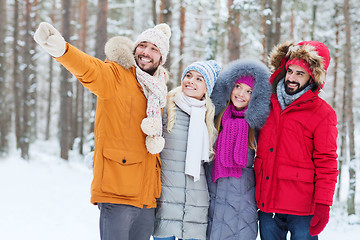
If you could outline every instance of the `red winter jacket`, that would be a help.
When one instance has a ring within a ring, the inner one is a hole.
[[[336,126],[337,122],[336,113],[325,101],[318,96],[319,91],[309,90],[282,111],[275,92],[271,98],[271,110],[268,118],[264,126],[259,132],[258,146],[254,166],[256,178],[256,199],[258,208],[262,211],[267,212],[300,215],[313,215],[315,203],[319,203],[327,205],[332,205],[333,196],[338,173],[337,166],[336,140],[338,132]],[[272,76],[270,80],[275,88],[281,71],[284,77],[284,60],[281,66]]]

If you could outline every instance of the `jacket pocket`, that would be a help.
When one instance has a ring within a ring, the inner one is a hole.
[[[104,163],[102,181],[101,187],[102,191],[108,193],[123,196],[129,197],[134,196],[134,197],[139,195],[141,191],[143,180],[144,171],[143,162],[145,155],[135,152],[124,151],[110,148],[104,148],[103,153],[104,159]]]
[[[313,203],[314,193],[314,169],[309,169],[296,167],[285,165],[280,165],[278,169],[278,176],[277,199],[275,202],[276,208],[288,210],[305,213],[311,212]]]

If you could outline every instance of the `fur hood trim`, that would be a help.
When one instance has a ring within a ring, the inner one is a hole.
[[[308,44],[299,45],[293,42],[287,41],[283,43],[276,46],[272,51],[269,56],[269,65],[272,71],[274,76],[270,77],[270,83],[276,85],[280,79],[284,77],[286,73],[285,66],[287,61],[293,59],[301,59],[306,61],[309,65],[309,67],[313,74],[315,83],[322,88],[325,83],[327,66],[325,66],[323,57],[319,55],[319,54],[315,46]]]
[[[259,61],[247,59],[240,60],[236,60],[228,64],[220,74],[216,82],[211,98],[215,106],[215,115],[217,115],[225,109],[229,100],[236,81],[243,76],[252,76],[255,80],[253,91],[248,107],[245,113],[245,118],[251,128],[259,128],[263,126],[267,118],[270,111],[270,104],[271,88],[268,81],[270,74],[269,70],[264,64]]]
[[[113,61],[117,63],[126,69],[130,69],[133,66],[135,66],[135,61],[132,49],[133,45],[133,41],[126,37],[121,36],[117,36],[109,39],[105,45],[105,52],[106,56],[109,61]]]

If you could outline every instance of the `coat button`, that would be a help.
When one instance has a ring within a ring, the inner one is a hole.
[[[266,176],[266,180],[269,180],[269,176]]]
[[[262,203],[262,207],[264,207],[264,203]]]
[[[122,161],[122,163],[126,164],[124,163],[126,163],[126,159],[124,158]]]
[[[270,152],[273,152],[273,148],[270,148]]]

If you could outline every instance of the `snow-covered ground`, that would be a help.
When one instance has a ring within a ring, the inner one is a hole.
[[[90,204],[90,186],[92,178],[92,172],[85,166],[83,158],[71,152],[71,160],[67,162],[59,158],[59,150],[56,142],[38,141],[31,146],[31,158],[28,162],[21,159],[18,152],[12,152],[9,157],[0,159],[0,240],[77,240],[81,239],[92,240],[100,239],[98,225],[99,212],[96,206]],[[356,216],[350,219],[346,214],[346,209],[337,203],[332,210],[329,224],[319,238],[328,240],[349,239],[359,239],[360,233],[360,226],[359,209]],[[346,199],[346,195],[341,198]]]

